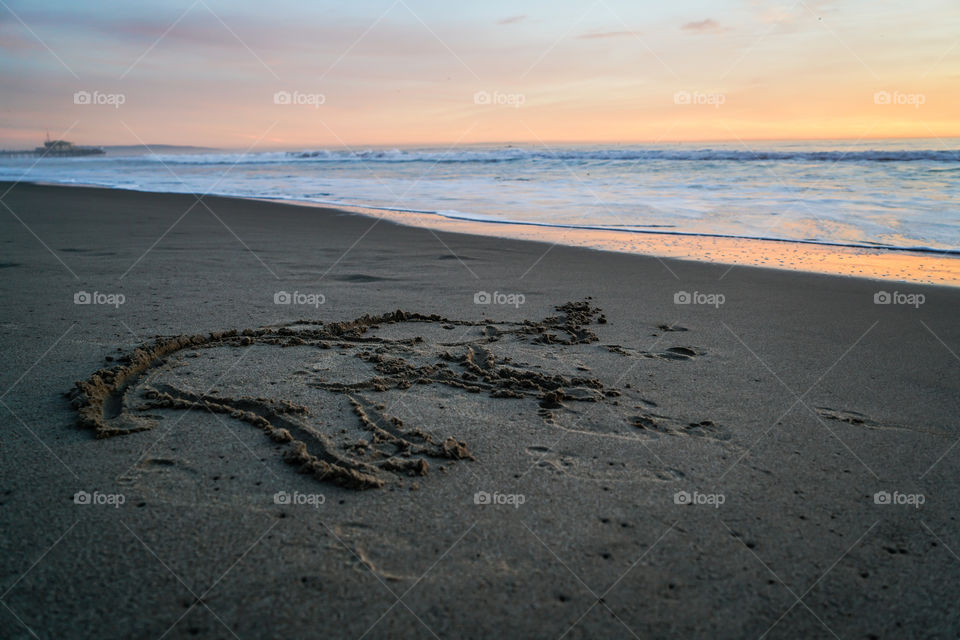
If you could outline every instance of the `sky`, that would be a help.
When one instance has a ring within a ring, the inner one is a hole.
[[[443,2],[438,0],[258,1],[237,0],[97,1],[0,0],[0,148],[33,147],[47,134],[85,144],[182,144],[234,149],[337,147],[361,145],[455,145],[490,142],[604,142],[608,143],[821,138],[960,137],[960,3],[956,0],[678,0],[674,2],[628,0]]]

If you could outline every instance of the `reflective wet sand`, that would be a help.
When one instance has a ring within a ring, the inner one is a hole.
[[[360,209],[349,210],[411,226],[454,232],[544,242],[554,245],[577,246],[609,251],[727,264],[734,266],[753,266],[904,282],[960,286],[960,259],[937,253],[881,250],[791,242],[712,237],[559,228],[453,220],[425,214],[397,213]]]

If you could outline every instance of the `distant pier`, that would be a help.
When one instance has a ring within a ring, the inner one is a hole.
[[[62,140],[48,140],[43,145],[32,150],[0,150],[0,158],[35,157],[41,158],[48,157],[79,157],[99,155],[105,155],[105,150],[99,147],[83,146],[78,146],[68,141]]]

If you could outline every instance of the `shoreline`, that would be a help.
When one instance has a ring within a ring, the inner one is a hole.
[[[386,219],[403,226],[506,239],[522,240],[611,252],[725,265],[729,267],[743,266],[828,275],[856,277],[891,283],[938,285],[960,287],[960,256],[949,250],[942,252],[932,248],[870,247],[840,243],[649,230],[620,231],[611,228],[552,225],[546,223],[488,220],[483,221],[447,217],[440,213],[426,213],[409,210],[398,211],[343,204],[326,204],[296,199],[210,194],[205,196],[340,211],[377,219]],[[140,193],[200,196],[192,193],[152,191],[92,184],[55,183],[24,180],[23,184],[54,187],[99,189]]]

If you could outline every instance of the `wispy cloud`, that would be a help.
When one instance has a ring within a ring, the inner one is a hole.
[[[497,20],[497,25],[507,25],[519,23],[527,18],[527,15],[516,15]]]
[[[620,31],[600,32],[586,33],[579,35],[578,38],[583,39],[594,39],[613,38],[639,35],[639,32],[633,31],[622,30]]]
[[[715,20],[710,18],[704,19],[704,20],[688,22],[681,27],[682,30],[698,33],[718,33],[729,30]]]

